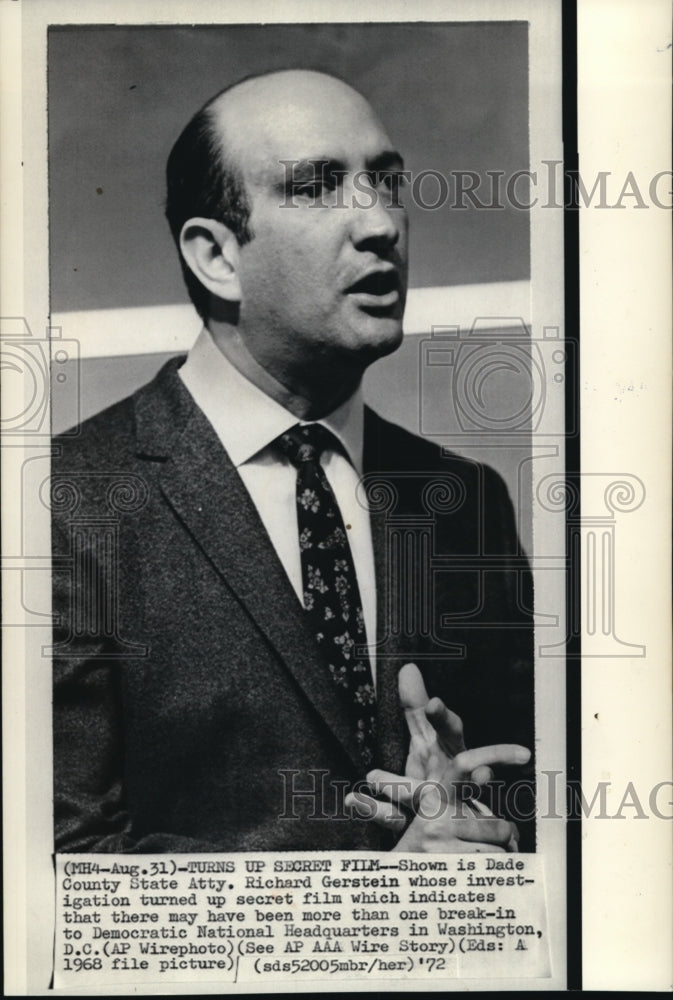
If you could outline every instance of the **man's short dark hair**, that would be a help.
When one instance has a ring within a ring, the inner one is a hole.
[[[208,318],[211,293],[203,286],[186,263],[180,249],[180,233],[186,221],[193,217],[205,217],[222,222],[232,231],[241,246],[253,238],[249,227],[250,207],[244,183],[236,166],[228,161],[213,105],[223,93],[233,88],[226,88],[202,107],[192,118],[175,143],[168,158],[166,174],[167,186],[165,213],[179,253],[184,279],[191,298],[199,314],[204,321]]]

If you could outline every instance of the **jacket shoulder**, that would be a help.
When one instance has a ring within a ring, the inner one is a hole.
[[[170,397],[179,395],[177,369],[183,358],[175,358],[168,362],[151,381],[128,396],[84,421],[74,429],[54,436],[52,440],[52,466],[57,470],[61,468],[75,469],[93,467],[98,470],[119,463],[127,464],[134,461],[140,452],[138,418],[146,413],[156,418],[156,422],[166,433],[179,422],[175,418],[181,407]]]
[[[477,523],[484,534],[488,545],[498,550],[517,547],[514,511],[507,486],[501,475],[489,465],[452,451],[386,420],[367,409],[365,423],[364,480],[372,491],[386,483],[395,497],[400,510],[415,510],[419,503],[446,504],[446,512],[454,511],[455,523],[463,523],[468,534]]]
[[[52,440],[52,467],[57,470],[64,468],[72,469],[93,466],[101,468],[133,454],[135,437],[134,428],[134,394],[111,406],[84,421],[74,429],[55,436]]]
[[[365,413],[365,466],[367,471],[393,469],[429,473],[439,471],[454,472],[460,476],[504,485],[502,478],[491,466],[452,451],[433,440],[423,437],[385,419],[367,407]]]

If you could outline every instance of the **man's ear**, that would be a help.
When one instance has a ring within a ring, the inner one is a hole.
[[[199,281],[216,297],[231,302],[241,302],[241,290],[238,272],[239,246],[237,239],[226,225],[213,219],[196,217],[188,220],[182,228],[180,236],[180,248],[186,262]]]

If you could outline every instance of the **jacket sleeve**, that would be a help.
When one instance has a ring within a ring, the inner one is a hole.
[[[198,852],[223,850],[220,845],[160,831],[136,839],[132,834],[131,818],[125,803],[123,697],[125,661],[113,639],[103,636],[95,626],[101,610],[95,606],[105,591],[103,577],[110,567],[98,564],[96,553],[88,549],[75,558],[73,533],[67,518],[55,514],[52,521],[53,611],[55,616],[53,670],[54,823],[56,852]],[[85,563],[86,572],[77,571]]]
[[[497,768],[496,779],[504,782],[504,799],[501,785],[493,801],[494,810],[516,822],[520,836],[520,850],[531,851],[535,849],[535,730],[533,581],[529,563],[518,536],[514,510],[505,484],[498,474],[487,468],[485,478],[486,542],[488,552],[495,552],[502,561],[502,569],[497,576],[498,602],[502,602],[500,614],[503,628],[494,630],[489,703],[493,728],[491,742],[511,742],[523,745],[531,751],[530,761],[524,767]]]

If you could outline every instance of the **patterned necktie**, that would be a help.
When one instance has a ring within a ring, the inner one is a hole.
[[[372,765],[375,740],[375,692],[366,644],[367,640],[357,579],[345,528],[337,502],[320,462],[320,455],[327,448],[342,450],[337,439],[319,423],[303,426],[297,425],[277,439],[280,448],[297,469],[296,496],[305,609],[331,677],[348,705],[363,762],[367,768]]]

